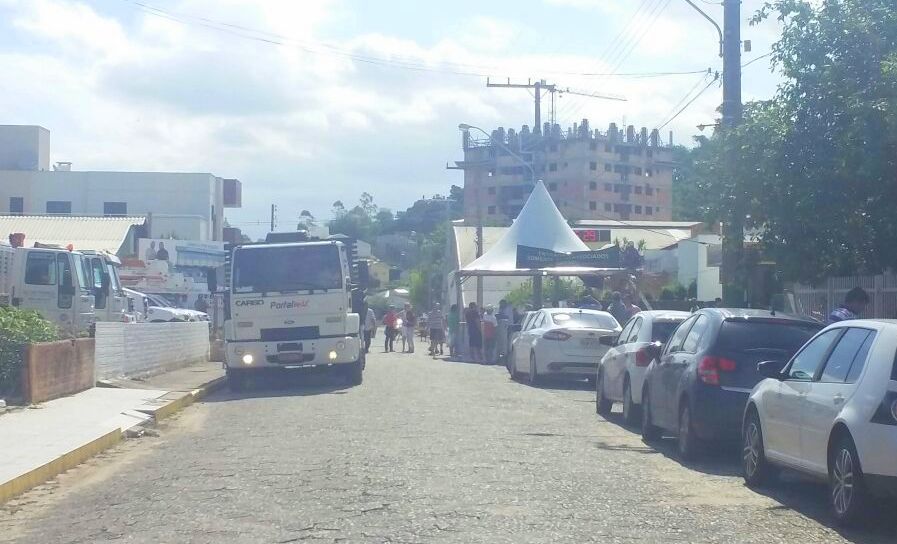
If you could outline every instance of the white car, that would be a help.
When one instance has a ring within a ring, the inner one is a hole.
[[[623,406],[623,416],[627,423],[634,424],[640,421],[641,396],[646,371],[653,358],[652,347],[656,349],[666,341],[679,324],[689,317],[691,313],[676,311],[643,311],[634,315],[626,324],[618,337],[603,337],[602,342],[608,344],[610,348],[601,360],[597,371],[596,384],[596,411],[603,415],[609,414],[614,402],[621,402]]]
[[[551,308],[532,312],[527,315],[520,332],[513,340],[508,363],[508,371],[515,380],[522,374],[528,374],[530,383],[537,384],[544,375],[561,375],[582,378],[594,379],[598,362],[608,348],[599,341],[602,336],[616,336],[621,329],[618,323],[611,314],[602,311],[572,308]]]
[[[746,408],[743,426],[743,474],[748,485],[760,485],[774,475],[780,467],[793,469],[829,481],[829,499],[836,521],[846,524],[857,522],[867,510],[873,497],[897,497],[897,328],[897,321],[853,320],[831,324],[807,342],[786,365],[774,360],[758,364],[759,373],[767,377],[754,388]]]

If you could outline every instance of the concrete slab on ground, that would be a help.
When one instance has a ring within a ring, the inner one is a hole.
[[[219,379],[224,379],[225,371],[221,362],[205,362],[194,364],[183,368],[138,380],[123,378],[103,381],[103,385],[122,388],[145,389],[154,389],[170,391],[193,391],[205,387]]]

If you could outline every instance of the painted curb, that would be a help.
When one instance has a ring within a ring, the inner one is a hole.
[[[0,485],[0,505],[17,496],[22,494],[62,473],[79,465],[94,456],[114,446],[123,440],[124,435],[120,429],[116,429],[73,450],[45,464]],[[226,376],[221,376],[191,391],[183,394],[155,410],[145,412],[152,415],[155,421],[169,417],[174,414],[224,386],[226,382]]]
[[[118,444],[123,439],[123,434],[120,429],[116,429],[79,447],[45,464],[0,485],[0,504],[4,503],[10,499],[46,482],[57,475],[77,466],[92,457]]]

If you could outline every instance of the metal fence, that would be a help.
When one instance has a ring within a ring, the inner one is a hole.
[[[897,318],[897,275],[891,274],[884,275],[833,277],[816,286],[811,286],[795,284],[793,290],[797,312],[824,319],[834,309],[843,303],[846,293],[855,287],[861,287],[869,294],[870,303],[860,317],[867,318]]]

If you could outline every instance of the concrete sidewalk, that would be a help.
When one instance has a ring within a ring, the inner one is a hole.
[[[50,479],[119,442],[129,430],[146,425],[175,413],[224,383],[224,372],[220,363],[201,363],[138,382],[117,381],[116,387],[99,387],[30,408],[15,410],[0,417],[0,503]]]

